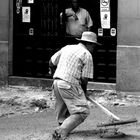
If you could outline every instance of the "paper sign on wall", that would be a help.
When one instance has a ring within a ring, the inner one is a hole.
[[[102,28],[98,28],[98,36],[103,36],[103,29]]]
[[[101,22],[101,27],[105,29],[109,29],[110,27],[110,0],[100,0],[100,12],[101,18],[100,16]]]
[[[115,28],[111,28],[110,32],[111,36],[116,36],[116,29]]]
[[[100,6],[103,12],[103,9],[105,11],[109,11],[110,9],[110,0],[100,0]]]
[[[34,0],[28,0],[28,3],[34,3]]]
[[[105,29],[105,28],[108,29],[110,28],[110,12],[108,11],[106,12],[101,12],[101,27]]]
[[[20,13],[20,9],[22,6],[22,0],[16,0],[16,13],[19,14]]]
[[[22,7],[22,22],[30,22],[30,20],[31,12],[30,7]]]
[[[34,30],[35,29],[31,28],[29,30],[29,35],[34,35]]]

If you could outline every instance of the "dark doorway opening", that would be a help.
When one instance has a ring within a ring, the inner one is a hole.
[[[69,42],[69,38],[65,35],[65,31],[60,29],[60,12],[69,5],[69,0],[39,0],[35,1],[31,0],[26,1],[14,0],[14,4],[13,10],[14,8],[13,23],[14,27],[13,28],[13,76],[29,77],[42,78],[52,78],[49,72],[48,66],[48,62],[51,56],[58,50],[62,47]],[[111,29],[117,29],[117,0],[110,1],[110,29],[102,29],[100,17],[101,17],[100,10],[100,0],[89,0],[88,2],[85,0],[81,0],[81,6],[87,9],[92,17],[94,26],[93,25],[92,31],[96,32],[99,36],[98,37],[98,42],[102,43],[102,46],[98,47],[93,55],[94,63],[94,80],[92,81],[99,82],[105,82],[116,83],[116,54],[117,38],[117,34],[112,36],[111,33]],[[102,32],[103,30],[103,35],[100,36],[100,28]],[[23,12],[28,9],[27,15]]]

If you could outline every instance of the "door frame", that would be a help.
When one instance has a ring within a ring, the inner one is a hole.
[[[8,47],[9,45],[8,52],[8,76],[12,75],[13,73],[13,0],[9,0],[9,33],[8,40],[9,44]]]
[[[14,1],[15,0],[9,0],[9,40],[8,38],[9,42],[9,43],[8,47],[9,45],[8,52],[8,76],[13,76],[13,32],[14,32],[13,28],[14,28],[13,22],[14,10],[13,12],[14,8],[14,5],[13,7]],[[117,11],[118,9],[118,4],[117,6]],[[117,48],[116,50],[116,55],[117,53]],[[117,66],[117,61],[116,63],[116,68]],[[118,16],[117,14],[117,18],[118,20]],[[117,76],[116,74],[116,78],[117,80]],[[117,55],[116,56],[117,58]]]

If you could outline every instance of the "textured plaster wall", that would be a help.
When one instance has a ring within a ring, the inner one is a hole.
[[[140,0],[118,0],[118,38],[117,57],[117,88],[118,90],[129,91],[140,91]]]
[[[4,42],[6,43],[0,43],[0,85],[4,85],[7,84],[8,72],[8,43]]]
[[[7,82],[8,72],[8,42],[9,26],[9,0],[0,0],[0,85],[3,84],[5,84]]]
[[[8,33],[9,27],[8,29],[9,21],[9,0],[0,0],[0,41],[7,41],[8,39]]]
[[[126,46],[120,45],[122,46],[118,46],[117,53],[117,89],[123,91],[140,91],[140,46]]]
[[[118,0],[118,44],[121,45],[140,46],[140,0]]]

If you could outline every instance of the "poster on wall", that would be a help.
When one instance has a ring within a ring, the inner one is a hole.
[[[19,14],[20,12],[20,10],[22,6],[22,0],[16,0],[16,13]]]
[[[102,28],[98,28],[98,36],[103,36],[103,29]]]
[[[111,36],[116,36],[116,29],[115,28],[111,28],[110,32]]]
[[[101,27],[104,29],[110,29],[110,0],[100,0],[100,13]]]
[[[28,0],[28,3],[34,3],[34,0]]]
[[[30,23],[30,19],[31,13],[30,7],[22,7],[22,22],[25,22]]]

